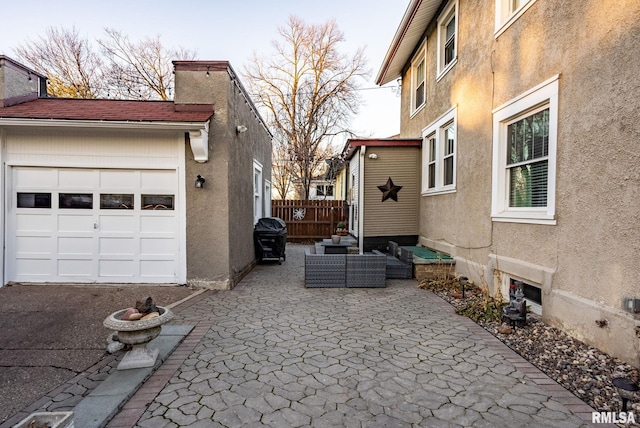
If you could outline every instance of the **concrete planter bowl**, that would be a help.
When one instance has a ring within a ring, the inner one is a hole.
[[[148,348],[147,344],[159,335],[163,324],[173,319],[174,315],[167,307],[156,306],[160,315],[154,318],[144,320],[128,321],[119,319],[127,310],[126,308],[113,313],[106,318],[103,323],[104,327],[116,331],[120,342],[132,346],[131,350],[127,352],[117,367],[118,370],[123,370],[147,367],[153,367],[158,356],[159,350],[155,348]]]
[[[66,412],[36,412],[31,414],[16,425],[11,428],[23,428],[40,427],[44,426],[52,428],[74,428],[73,416],[73,412],[70,411]]]

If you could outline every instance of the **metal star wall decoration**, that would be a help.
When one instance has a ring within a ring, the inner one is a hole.
[[[383,194],[381,203],[390,198],[397,202],[398,200],[398,193],[402,188],[404,186],[399,186],[395,185],[390,177],[389,177],[386,184],[381,186],[377,186]]]

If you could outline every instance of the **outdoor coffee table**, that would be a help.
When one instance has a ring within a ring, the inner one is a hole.
[[[324,239],[321,244],[325,250],[325,254],[348,254],[348,249],[352,244],[348,242],[341,242],[337,244],[333,243],[332,239]]]

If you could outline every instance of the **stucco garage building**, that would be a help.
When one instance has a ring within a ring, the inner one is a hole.
[[[0,191],[3,202],[1,235],[3,244],[1,276],[3,284],[15,282],[116,283],[174,283],[216,288],[231,288],[254,264],[252,230],[256,219],[269,214],[271,136],[230,65],[223,61],[175,61],[175,101],[80,100],[47,98],[45,78],[11,59],[0,56]],[[195,187],[198,176],[205,180],[201,187]]]

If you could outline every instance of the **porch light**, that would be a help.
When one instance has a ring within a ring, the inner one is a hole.
[[[200,175],[197,175],[197,177],[195,181],[195,187],[198,188],[203,188],[206,180]]]

